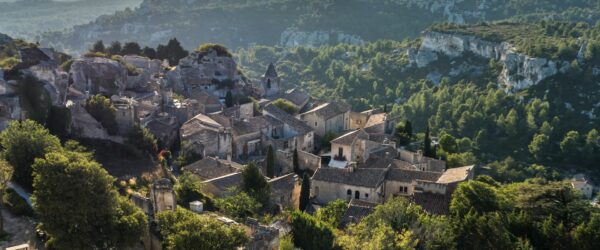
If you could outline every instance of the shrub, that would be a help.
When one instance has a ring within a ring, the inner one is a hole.
[[[13,214],[19,216],[30,216],[30,217],[34,215],[33,210],[27,203],[24,199],[17,194],[15,190],[11,189],[7,189],[6,194],[6,206],[9,211]]]

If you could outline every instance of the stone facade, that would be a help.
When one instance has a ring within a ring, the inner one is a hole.
[[[349,129],[350,117],[350,108],[344,104],[334,102],[330,102],[318,106],[307,112],[301,114],[297,117],[313,129],[316,135],[320,136],[324,136],[328,131],[336,134],[340,134]]]
[[[155,215],[163,211],[174,211],[176,208],[176,198],[175,193],[173,189],[173,185],[169,179],[160,179],[153,184],[150,195],[153,205],[153,211]]]

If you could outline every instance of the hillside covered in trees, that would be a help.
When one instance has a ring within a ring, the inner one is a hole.
[[[515,46],[518,53],[535,57],[568,61],[569,70],[552,76],[534,85],[514,93],[507,92],[498,81],[499,74],[507,67],[497,61],[466,53],[453,57],[440,54],[438,60],[424,67],[416,67],[409,54],[421,45],[421,39],[398,41],[386,40],[358,45],[341,45],[316,48],[289,48],[258,46],[238,51],[237,57],[249,76],[258,77],[269,63],[276,62],[284,83],[291,87],[298,86],[308,90],[312,95],[322,98],[336,96],[348,100],[357,111],[378,108],[387,109],[411,122],[416,131],[424,132],[427,126],[440,140],[439,156],[458,166],[478,162],[488,165],[491,175],[502,181],[516,181],[537,175],[552,176],[552,171],[544,166],[565,174],[576,171],[583,171],[596,175],[600,173],[594,168],[600,148],[598,138],[600,87],[595,69],[598,65],[598,46],[596,42],[597,27],[583,23],[542,22],[529,25],[503,23],[466,26],[452,25],[437,25],[428,30],[433,31],[476,36],[487,41],[506,42]],[[587,44],[581,51],[582,43]]]
[[[352,0],[302,1],[280,0],[247,1],[233,0],[221,1],[203,0],[189,1],[173,0],[163,1],[145,0],[138,9],[120,11],[112,15],[103,16],[88,24],[75,26],[72,30],[65,32],[51,32],[44,35],[41,40],[43,44],[78,52],[85,51],[97,40],[129,40],[142,42],[144,46],[156,46],[160,41],[177,37],[186,49],[194,48],[198,42],[214,42],[223,44],[231,48],[245,47],[252,44],[271,45],[281,44],[290,46],[301,45],[319,46],[342,42],[357,43],[382,39],[393,39],[398,40],[417,37],[421,31],[436,22],[467,23],[500,20],[510,18],[522,20],[537,20],[549,17],[556,19],[584,21],[593,24],[598,17],[597,2],[592,0],[546,1],[490,0],[492,1],[458,0],[445,1],[425,0]]]

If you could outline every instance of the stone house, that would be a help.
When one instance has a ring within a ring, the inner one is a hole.
[[[336,134],[340,134],[349,129],[350,115],[350,108],[348,105],[337,102],[329,102],[320,105],[302,114],[298,115],[298,118],[310,126],[315,132],[315,134],[322,137],[328,132],[331,132]]]
[[[593,186],[586,178],[583,174],[576,174],[570,181],[572,188],[579,190],[583,195],[586,199],[592,199],[593,193]]]
[[[350,166],[344,169],[336,168],[322,167],[317,170],[312,177],[311,184],[311,192],[315,202],[323,204],[333,201],[337,199],[349,200],[353,199],[366,201],[376,203],[382,203],[384,200],[384,182],[388,169],[372,168],[357,168],[354,166]]]
[[[194,151],[204,156],[218,156],[219,158],[228,159],[232,156],[232,151],[233,135],[230,118],[215,114],[216,115],[210,115],[199,114],[183,124],[180,130],[181,143],[189,142]]]
[[[190,164],[183,167],[182,170],[185,172],[189,172],[197,176],[202,180],[208,180],[212,179],[217,178],[231,174],[241,172],[243,166],[237,163],[213,157],[206,157],[202,159]]]
[[[413,165],[417,169],[423,171],[442,172],[446,169],[446,165],[445,161],[440,160],[424,156],[422,151],[420,150],[416,152],[406,151],[408,150],[399,149],[399,159],[403,161],[407,162]]]
[[[394,117],[387,113],[379,113],[377,114],[371,114],[368,119],[364,127],[369,133],[379,133],[393,135],[395,132],[396,125],[398,124],[399,117]]]
[[[349,132],[331,141],[331,155],[332,159],[329,165],[331,167],[344,167],[353,162],[357,164],[362,165],[370,158],[372,154],[378,154],[380,151],[388,149],[393,152],[395,151],[395,143],[386,136],[378,134],[369,134],[362,129]]]
[[[161,146],[168,148],[172,148],[177,140],[179,130],[179,126],[178,119],[174,116],[166,112],[162,112],[158,114],[144,126],[156,137],[156,138]]]
[[[298,176],[294,172],[286,175],[281,176],[268,180],[268,182],[271,186],[271,201],[279,205],[283,208],[296,208],[299,197],[294,194],[299,194],[300,184]]]
[[[197,112],[205,114],[213,113],[216,112],[221,111],[223,106],[219,98],[210,94],[205,91],[195,91],[190,94],[190,99],[195,100],[197,101],[198,107]]]
[[[254,103],[252,102],[247,102],[249,103],[240,104],[236,104],[232,107],[227,108],[223,108],[220,112],[222,114],[228,117],[232,117],[240,119],[248,119],[254,117]]]
[[[291,102],[295,107],[298,111],[302,111],[307,105],[310,100],[310,95],[304,91],[299,89],[300,88],[293,88],[293,89],[286,91],[282,96],[282,98]]]
[[[197,101],[193,99],[187,99],[183,100],[173,100],[164,105],[165,112],[170,114],[176,117],[180,126],[185,122],[189,120],[201,112],[200,111],[199,105]]]
[[[263,115],[268,125],[264,128],[263,133],[266,137],[267,143],[273,146],[274,150],[282,150],[290,152],[296,149],[304,151],[312,151],[314,144],[314,133],[311,127],[282,110],[271,104],[268,104],[263,110]]]
[[[382,203],[396,196],[405,196],[423,206],[425,210],[431,213],[447,213],[451,196],[458,183],[472,179],[474,175],[473,166],[450,169],[442,173],[413,170],[398,168],[390,164],[384,167],[378,166],[372,166],[364,168],[358,168],[353,164],[345,168],[339,168],[323,167],[318,169],[312,177],[311,192],[315,202],[322,204],[338,199],[350,200],[352,199],[376,203]]]
[[[164,178],[155,182],[152,186],[150,193],[150,198],[152,202],[153,206],[153,214],[155,215],[160,212],[169,210],[173,212],[176,208],[176,196],[174,191],[172,182],[168,179]]]
[[[281,90],[281,81],[280,77],[279,77],[274,65],[271,63],[270,65],[269,63],[267,70],[263,76],[262,77],[259,87],[259,91],[263,97],[271,97],[280,94]]]
[[[260,118],[240,119],[234,118],[232,124],[233,139],[232,142],[232,153],[235,159],[242,160],[246,160],[250,157],[255,156],[259,156],[264,155],[263,139],[261,123],[256,121],[261,119]]]
[[[242,180],[242,176],[241,172],[237,172],[207,180],[202,182],[203,186],[203,191],[207,192],[215,197],[220,197],[220,198],[224,197],[229,189],[237,187],[241,184]]]

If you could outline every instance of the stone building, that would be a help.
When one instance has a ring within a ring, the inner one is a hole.
[[[572,187],[580,191],[586,199],[592,199],[593,193],[593,186],[587,179],[583,174],[577,174],[572,178],[570,182]]]
[[[331,151],[332,160],[329,165],[333,167],[335,166],[340,167],[345,167],[351,162],[361,164],[370,158],[371,152],[383,146],[387,146],[395,148],[395,143],[385,145],[380,142],[373,141],[368,133],[363,130],[354,130],[356,131],[349,132],[331,141]]]
[[[119,129],[119,133],[124,135],[128,133],[134,126],[138,121],[137,117],[136,108],[137,102],[131,98],[120,96],[113,95],[111,98],[111,104],[116,108],[115,118]]]
[[[198,106],[198,112],[204,114],[214,113],[222,110],[223,105],[222,104],[218,97],[214,96],[210,94],[205,91],[194,91],[194,92],[190,94],[190,99],[194,100],[197,102]]]
[[[262,133],[266,135],[268,144],[273,146],[274,150],[282,150],[290,152],[296,149],[304,151],[312,151],[314,144],[314,133],[311,127],[282,110],[271,104],[268,104],[263,110],[263,115],[266,121],[269,125]]]
[[[202,180],[208,180],[212,179],[217,178],[231,174],[241,172],[243,166],[237,163],[213,157],[206,157],[202,159],[190,164],[183,167],[182,170],[185,172],[189,172],[197,176]]]
[[[183,124],[180,130],[181,143],[189,142],[193,151],[204,156],[217,156],[220,158],[226,159],[232,156],[232,143],[233,137],[231,129],[231,120],[228,118],[221,115],[209,115],[199,114]]]
[[[399,149],[399,160],[407,162],[411,164],[418,170],[424,171],[439,172],[443,172],[446,168],[446,164],[444,161],[424,156],[422,151],[420,150],[416,152],[406,151],[408,150]]]
[[[282,90],[281,85],[281,80],[272,62],[268,66],[267,70],[263,76],[260,83],[259,90],[262,96],[265,97],[270,97],[278,95],[281,91]]]
[[[173,212],[176,208],[176,196],[174,191],[172,182],[168,179],[164,178],[157,181],[153,184],[150,192],[150,196],[153,204],[153,214],[157,214],[160,212],[169,210]]]
[[[337,102],[329,102],[320,105],[306,112],[299,115],[298,118],[308,125],[314,130],[315,134],[322,137],[328,132],[339,134],[343,133],[345,131],[349,130],[350,114],[350,108],[348,105]]]
[[[291,173],[271,179],[267,182],[271,185],[271,201],[278,205],[282,208],[296,208],[298,201],[299,197],[294,194],[299,194],[300,186],[299,180],[298,176],[294,173]]]

